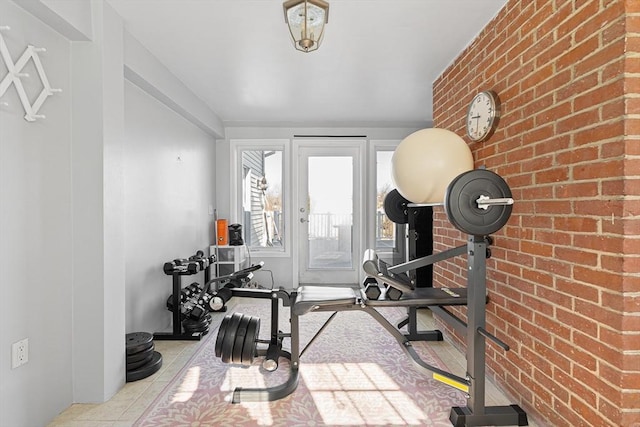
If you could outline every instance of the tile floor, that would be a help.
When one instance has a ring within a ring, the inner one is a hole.
[[[145,379],[127,384],[110,400],[102,404],[73,404],[50,423],[47,427],[127,427],[131,426],[164,388],[181,369],[201,344],[197,341],[155,341],[156,349],[163,355],[163,366],[157,373]],[[464,377],[466,366],[465,356],[447,342],[434,342],[432,347],[451,372]],[[486,406],[507,405],[514,403],[489,381],[486,381]],[[434,323],[430,310],[419,310],[418,322],[420,331],[434,329]],[[529,419],[530,427],[536,425]]]

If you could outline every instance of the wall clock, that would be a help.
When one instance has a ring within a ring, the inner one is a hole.
[[[472,141],[477,142],[483,141],[489,138],[493,133],[497,127],[500,116],[500,101],[498,95],[493,91],[483,91],[475,95],[468,108],[466,119],[466,127],[467,135]]]

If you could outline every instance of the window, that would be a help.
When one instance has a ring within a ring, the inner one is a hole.
[[[384,200],[387,194],[395,188],[391,176],[391,160],[393,153],[392,151],[376,151],[376,219],[375,224],[376,250],[390,250],[395,249],[395,239],[396,231],[395,224],[389,220],[384,210]]]
[[[397,142],[387,141],[374,141],[372,149],[372,159],[374,163],[372,166],[375,172],[374,185],[372,197],[374,197],[375,203],[373,207],[375,211],[372,219],[374,246],[379,255],[386,261],[396,264],[400,262],[404,262],[404,255],[405,251],[404,242],[404,236],[406,232],[406,226],[394,223],[386,216],[384,209],[384,201],[387,194],[396,188],[392,180],[391,167],[391,161]]]
[[[253,251],[284,252],[286,238],[285,209],[286,205],[285,188],[285,146],[281,144],[272,144],[253,141],[245,143],[232,141],[232,149],[235,160],[235,171],[237,178],[234,193],[236,212],[235,216],[243,227],[243,237],[246,245]]]

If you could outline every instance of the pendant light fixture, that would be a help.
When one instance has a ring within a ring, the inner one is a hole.
[[[326,1],[320,0],[287,0],[283,4],[285,19],[294,42],[294,47],[298,50],[305,52],[310,52],[318,49],[322,40],[324,32],[324,27],[328,20],[329,5]]]

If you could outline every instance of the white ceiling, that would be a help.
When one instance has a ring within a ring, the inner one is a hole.
[[[507,0],[330,0],[329,20],[321,47],[315,52],[305,53],[294,50],[285,22],[281,0],[107,0],[124,19],[126,29],[211,108],[226,125],[285,124],[306,126],[380,126],[425,125],[432,121],[432,83],[498,12]]]

